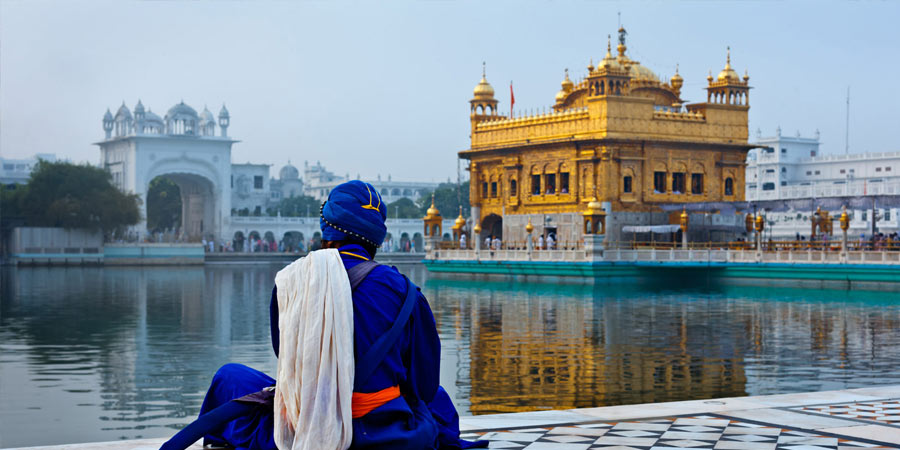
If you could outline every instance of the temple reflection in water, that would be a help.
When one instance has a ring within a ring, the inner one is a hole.
[[[617,280],[618,284],[562,285],[430,279],[422,265],[400,268],[424,289],[434,312],[442,342],[441,381],[464,415],[850,388],[900,383],[896,367],[900,366],[900,308],[893,293],[737,287],[682,287],[673,280]],[[0,430],[3,447],[163,436],[194,418],[214,370],[228,362],[242,363],[273,373],[274,361],[269,338],[268,301],[277,265],[223,266],[172,269],[60,268],[4,268],[0,282]],[[59,425],[46,441],[33,442],[49,421]]]

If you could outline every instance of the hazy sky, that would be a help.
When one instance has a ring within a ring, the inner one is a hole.
[[[233,116],[229,134],[242,141],[234,146],[233,162],[273,163],[273,174],[290,159],[297,166],[318,160],[336,173],[373,177],[390,173],[396,179],[443,179],[456,176],[456,152],[469,146],[468,102],[480,77],[482,60],[487,62],[487,77],[497,92],[501,110],[509,110],[509,80],[514,80],[517,110],[550,107],[567,67],[575,79],[584,76],[591,56],[595,62],[605,54],[607,34],[615,34],[618,11],[627,30],[629,55],[667,79],[679,64],[684,80],[683,97],[691,101],[705,100],[706,73],[723,68],[727,45],[732,47],[732,64],[741,75],[748,68],[752,87],[750,117],[751,140],[759,127],[768,136],[780,124],[785,134],[821,132],[823,153],[844,152],[845,92],[851,86],[850,151],[900,151],[897,138],[900,60],[900,2],[642,2],[568,1],[270,2],[133,2],[0,0],[0,153],[7,157],[26,157],[42,151],[77,161],[98,162],[100,152],[92,143],[102,139],[101,118],[107,107],[114,113],[123,100],[132,109],[138,99],[161,116],[181,98],[200,112],[206,104],[216,114],[224,101]]]

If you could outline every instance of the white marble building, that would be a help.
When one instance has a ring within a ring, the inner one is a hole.
[[[31,158],[17,159],[0,157],[0,184],[6,185],[21,184],[27,183],[33,170],[40,159],[50,162],[55,162],[56,158],[55,154],[39,153]]]
[[[101,149],[101,165],[111,173],[114,184],[124,191],[138,194],[143,201],[141,207],[142,219],[147,217],[146,200],[150,182],[156,177],[164,176],[179,185],[182,197],[182,230],[189,240],[199,240],[208,236],[220,236],[229,224],[232,198],[230,194],[230,181],[232,173],[231,148],[236,141],[227,136],[227,129],[230,124],[230,114],[223,105],[218,114],[218,121],[206,107],[200,114],[182,101],[171,107],[163,118],[146,108],[138,101],[133,114],[123,102],[114,117],[108,109],[102,120],[105,139],[96,143]],[[142,234],[146,231],[146,221],[136,225],[135,230]]]
[[[390,174],[385,181],[379,174],[375,180],[365,180],[379,190],[385,203],[392,203],[402,198],[408,198],[416,202],[423,196],[428,194],[437,188],[439,183],[416,181],[393,181]],[[318,161],[314,164],[304,163],[304,194],[322,201],[326,199],[331,189],[338,185],[351,179],[348,174],[344,176],[340,176],[329,171]],[[356,180],[361,178],[357,175]]]
[[[746,200],[751,201],[858,196],[900,195],[900,152],[886,153],[867,153],[843,155],[820,155],[819,150],[819,137],[817,132],[814,138],[783,136],[779,127],[775,136],[757,139],[760,148],[749,151],[746,170]],[[789,237],[798,234],[809,236],[811,211],[792,211],[781,213],[768,213],[772,235],[776,237]],[[851,211],[850,233],[854,236],[871,234],[872,213],[870,209]],[[879,232],[890,233],[898,230],[897,208],[878,208],[876,203],[877,228]]]
[[[146,198],[150,182],[157,177],[167,177],[180,187],[182,199],[182,231],[188,240],[214,239],[218,241],[232,240],[238,235],[269,235],[277,241],[290,232],[307,237],[313,236],[318,229],[317,217],[304,218],[268,217],[268,209],[276,208],[281,200],[293,196],[308,195],[323,201],[333,187],[348,180],[349,176],[336,176],[317,163],[313,166],[304,164],[305,183],[301,178],[299,170],[289,163],[279,170],[279,178],[270,177],[271,164],[232,163],[231,151],[233,144],[240,142],[229,137],[230,114],[223,105],[216,118],[205,106],[201,114],[183,102],[173,105],[162,118],[148,109],[139,100],[132,112],[123,102],[114,116],[108,109],[102,121],[105,138],[97,144],[101,151],[101,166],[110,172],[114,184],[124,191],[137,194],[142,200],[142,218],[147,216]],[[381,192],[386,204],[405,197],[416,201],[438,186],[435,182],[393,182],[389,176],[387,181],[378,180],[371,183]],[[421,242],[421,219],[389,220],[390,232],[417,242]],[[133,228],[139,235],[146,236],[146,221]],[[11,161],[14,171],[21,164]],[[314,217],[319,211],[309,211]]]

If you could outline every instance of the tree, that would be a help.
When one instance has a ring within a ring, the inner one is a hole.
[[[416,205],[414,201],[408,198],[401,198],[387,205],[387,218],[421,219],[423,216],[418,205]]]
[[[63,162],[49,162],[40,160],[34,170],[18,201],[18,206],[27,226],[78,228],[103,231],[105,234],[140,222],[139,199],[137,195],[121,193],[111,182],[111,175],[103,169],[85,164],[79,165]]]
[[[313,197],[301,195],[282,199],[275,208],[269,208],[267,212],[271,216],[275,216],[279,210],[281,215],[287,217],[304,217],[308,215],[314,217],[319,215],[321,203]]]
[[[433,191],[435,207],[440,211],[442,216],[448,218],[455,218],[460,214],[459,206],[462,205],[462,213],[464,217],[470,216],[469,191],[469,181],[464,181],[459,186],[454,183],[442,183]],[[419,203],[420,217],[424,216],[432,201],[432,196],[430,192],[429,194],[420,198]]]
[[[150,231],[160,231],[168,229],[173,229],[181,224],[182,204],[180,189],[177,184],[165,177],[158,177],[153,179],[150,183],[147,196],[147,226]]]

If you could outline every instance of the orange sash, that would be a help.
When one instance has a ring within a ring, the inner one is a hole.
[[[352,418],[356,419],[364,416],[373,410],[393,399],[400,397],[401,394],[399,386],[391,386],[380,391],[369,393],[364,393],[352,392]]]

